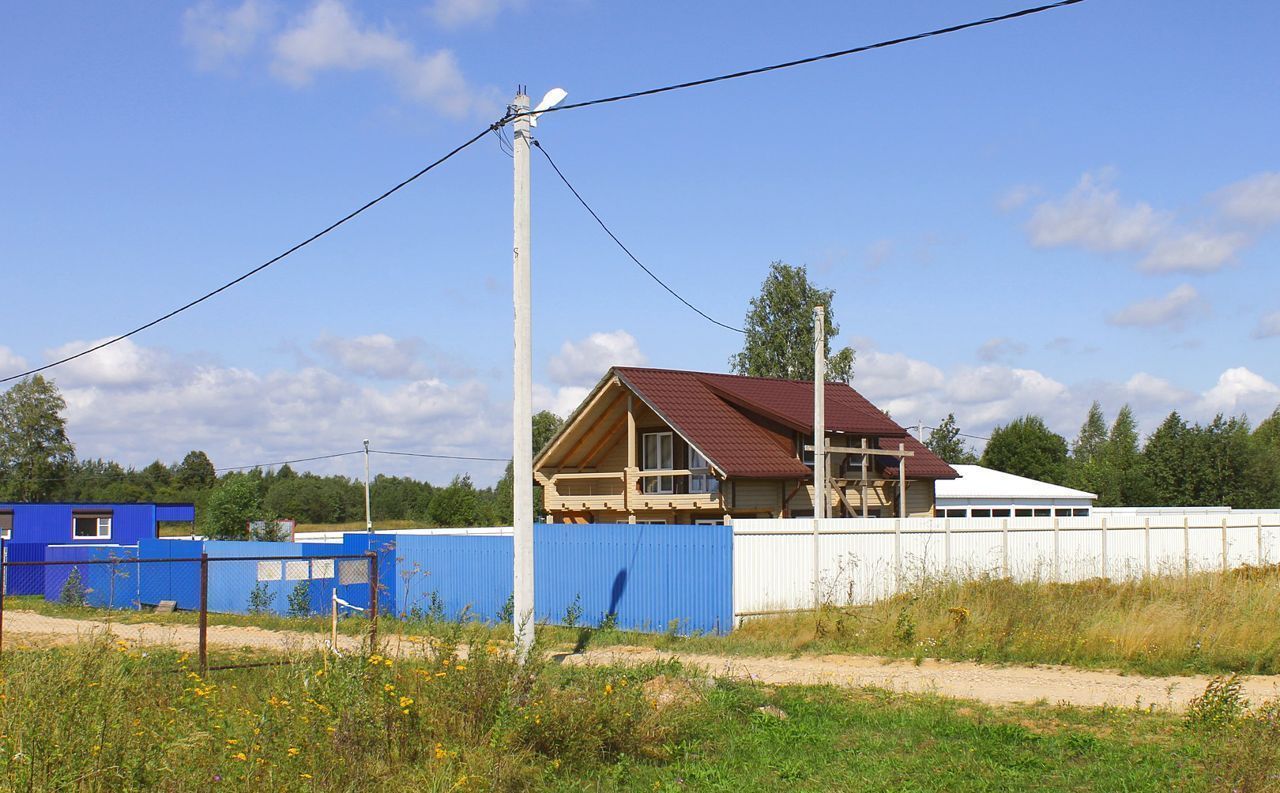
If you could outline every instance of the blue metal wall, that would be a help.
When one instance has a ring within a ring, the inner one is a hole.
[[[195,522],[195,509],[193,504],[156,504],[155,520],[166,522]]]
[[[45,568],[41,566],[13,567],[5,569],[6,587],[6,595],[42,595],[44,591]],[[5,542],[3,546],[6,560],[15,562],[44,560],[46,545],[42,543]]]
[[[646,631],[662,631],[674,626],[679,633],[701,632],[728,633],[732,628],[732,527],[693,525],[595,524],[539,524],[535,526],[535,614],[540,621],[563,623],[568,608],[577,601],[582,623],[596,625],[612,613],[618,627]]]
[[[133,560],[137,558],[137,547],[76,545],[78,546],[48,546],[45,555],[46,561],[61,561],[69,563],[44,567],[44,595],[47,600],[56,601],[61,599],[65,585],[73,570],[79,573],[85,592],[86,605],[102,608],[134,609],[138,607],[139,578],[137,568],[145,566],[127,561],[114,565],[93,564],[76,565],[71,562],[101,559]]]
[[[142,539],[156,537],[156,504],[52,503],[0,503],[0,509],[13,511],[14,526],[11,539],[14,543],[73,544],[81,542],[91,545],[105,543],[124,545],[135,545]],[[73,535],[72,514],[76,511],[109,511],[112,515],[112,529],[110,538],[76,540]]]
[[[396,572],[394,581],[396,616],[410,616],[429,613],[434,597],[442,606],[444,619],[454,620],[462,616],[495,622],[512,593],[513,546],[511,536],[411,535],[396,535]]]
[[[580,610],[579,624],[598,625],[611,613],[618,627],[651,631],[667,630],[673,623],[679,632],[727,632],[732,629],[732,527],[719,526],[600,524],[573,525],[541,524],[535,525],[535,616],[540,622],[563,623],[571,606]],[[513,545],[511,536],[396,535],[396,615],[428,611],[433,592],[443,605],[445,618],[454,619],[462,614],[484,620],[496,619],[512,592]]]

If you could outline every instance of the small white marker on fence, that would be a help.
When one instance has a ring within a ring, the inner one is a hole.
[[[947,579],[950,579],[952,569],[951,536],[951,523],[949,518],[944,518],[944,530],[945,534],[944,539],[944,574]]]
[[[1263,521],[1260,515],[1257,518],[1257,562],[1259,566],[1265,565],[1265,561],[1263,535]]]

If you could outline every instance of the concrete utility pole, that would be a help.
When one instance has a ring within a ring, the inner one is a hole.
[[[566,92],[558,88],[549,91],[531,114],[528,97],[522,85],[507,111],[513,117],[514,208],[513,271],[514,339],[513,374],[513,619],[516,656],[523,663],[534,644],[534,574],[532,430],[531,272],[530,233],[530,161],[531,129],[537,125],[538,116],[564,99]]]
[[[825,438],[825,380],[826,370],[825,347],[825,310],[822,304],[814,307],[814,471],[813,573],[813,594],[815,611],[821,606],[820,583],[820,521],[827,516],[828,497],[826,488],[827,478],[827,446]]]
[[[509,109],[510,113],[524,113],[513,121],[514,201],[513,281],[514,326],[513,395],[513,537],[514,548],[513,611],[516,655],[522,662],[534,644],[533,480],[532,465],[532,407],[530,207],[530,137],[529,99],[521,86]]]
[[[819,519],[827,517],[827,462],[825,436],[825,378],[826,370],[825,347],[825,308],[819,304],[813,308],[814,324],[814,487],[814,516]]]
[[[363,440],[364,452],[364,457],[365,475],[364,490],[366,525],[366,531],[371,533],[373,529],[371,520],[370,497],[370,486],[369,439]]]

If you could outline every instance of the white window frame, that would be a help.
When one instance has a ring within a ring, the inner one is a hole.
[[[87,512],[77,513],[73,512],[72,516],[71,535],[73,540],[82,541],[95,541],[111,538],[113,523],[113,515],[109,513],[93,513]],[[79,535],[76,531],[77,519],[96,518],[96,535]]]
[[[0,514],[8,516],[8,527],[6,528],[0,529],[0,539],[7,541],[12,538],[12,529],[15,518],[15,514],[13,510],[0,510]]]
[[[672,470],[674,466],[674,437],[672,431],[664,432],[650,432],[642,434],[642,470],[651,471]],[[670,494],[674,492],[674,476],[653,476],[643,478],[643,492],[651,494]],[[649,438],[655,438],[655,455],[660,458],[657,465],[652,465],[649,452]],[[666,439],[666,454],[663,454],[662,443],[662,438]]]
[[[689,479],[689,493],[713,495],[719,493],[719,480],[711,473],[709,463],[699,451],[691,446],[688,449],[688,463],[687,467],[691,472]]]

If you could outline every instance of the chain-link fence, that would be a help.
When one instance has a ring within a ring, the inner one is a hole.
[[[125,547],[48,546],[42,559],[12,558],[8,548],[0,549],[0,653],[16,636],[42,642],[60,642],[105,626],[118,635],[140,636],[143,629],[164,626],[164,632],[150,631],[149,638],[198,650],[200,670],[207,670],[210,643],[264,650],[302,645],[340,653],[363,647],[376,648],[380,589],[377,553],[295,556],[200,556],[140,559],[137,549]],[[218,625],[210,630],[210,615]],[[263,636],[261,627],[274,631]]]

